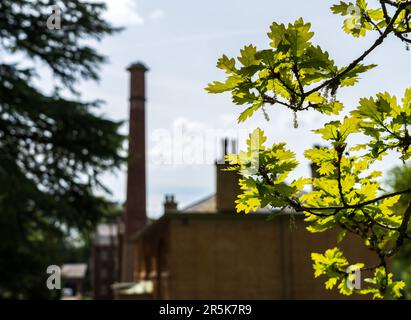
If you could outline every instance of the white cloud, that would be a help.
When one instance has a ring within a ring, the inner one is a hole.
[[[105,16],[109,21],[116,25],[122,26],[131,25],[140,25],[144,24],[145,20],[142,16],[138,11],[138,4],[137,0],[105,0],[108,9]]]
[[[168,165],[179,166],[202,165],[212,165],[217,159],[222,157],[222,139],[227,137],[233,139],[245,139],[249,132],[240,129],[238,126],[234,127],[230,126],[231,123],[225,117],[221,118],[218,116],[213,126],[205,122],[197,121],[181,117],[173,120],[169,128],[159,128],[150,132],[149,141],[149,160],[151,164],[159,166]]]
[[[166,39],[162,39],[148,42],[140,43],[135,46],[137,48],[144,47],[142,48],[162,46],[178,45],[189,44],[197,42],[202,42],[221,39],[237,37],[240,38],[240,37],[256,35],[256,36],[261,35],[261,30],[253,29],[248,29],[246,30],[237,30],[220,32],[210,33],[201,33],[192,35],[177,37],[169,37]]]
[[[105,18],[114,24],[119,26],[142,25],[148,20],[153,21],[157,21],[161,19],[165,16],[165,12],[163,10],[159,9],[154,10],[143,16],[139,10],[139,4],[138,0],[104,0],[107,5],[107,10],[105,14]],[[91,0],[94,1],[102,1],[100,0]]]

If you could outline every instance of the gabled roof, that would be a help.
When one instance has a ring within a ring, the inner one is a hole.
[[[209,213],[207,214],[214,213],[218,213],[217,209],[216,198],[216,194],[212,194],[212,195],[206,197],[186,207],[181,210],[179,210],[179,213],[205,213],[203,214]],[[274,211],[279,211],[269,207],[265,207],[263,208],[259,208],[256,213],[270,213]],[[292,209],[285,208],[284,211],[285,213],[294,212]]]
[[[206,197],[190,205],[179,211],[179,212],[184,213],[213,213],[217,212],[216,199],[216,194],[212,194],[212,195]]]
[[[62,276],[63,278],[72,279],[81,279],[85,278],[87,268],[87,264],[85,263],[74,263],[72,264],[64,264],[62,267],[62,272],[61,270]]]
[[[116,224],[99,224],[96,231],[94,235],[94,244],[104,246],[111,245],[113,241],[115,241],[116,238],[118,233],[118,225]]]

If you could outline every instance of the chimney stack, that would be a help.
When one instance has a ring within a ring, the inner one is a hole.
[[[216,162],[216,200],[217,212],[222,213],[232,213],[236,211],[235,207],[236,207],[235,201],[237,200],[237,196],[242,193],[241,192],[238,182],[239,182],[240,176],[236,171],[226,171],[226,169],[230,168],[230,164],[225,160],[225,156],[228,155],[229,139],[225,138],[222,142],[223,150],[223,161]],[[237,153],[237,143],[235,140],[231,140],[231,149],[232,153]]]
[[[123,281],[133,281],[134,257],[134,250],[131,240],[133,235],[147,224],[146,207],[146,168],[145,143],[145,74],[148,69],[143,63],[134,63],[127,69],[130,73],[130,104],[129,127],[129,154],[127,184],[127,196],[125,212],[124,248],[123,265]]]
[[[174,213],[178,212],[177,202],[175,200],[174,195],[166,195],[165,198],[165,202],[163,203],[164,207],[164,214]]]

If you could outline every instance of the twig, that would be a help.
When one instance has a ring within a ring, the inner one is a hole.
[[[328,86],[333,83],[338,82],[346,74],[351,71],[371,53],[375,49],[380,45],[381,45],[384,40],[389,34],[392,30],[394,24],[399,15],[405,6],[402,6],[406,3],[400,3],[397,10],[392,18],[388,24],[385,30],[369,49],[364,52],[361,56],[356,59],[346,68],[342,72],[338,74],[334,77],[324,82],[318,86],[307,92],[306,93],[307,96],[324,88]]]
[[[340,206],[320,207],[306,207],[302,206],[301,209],[305,211],[309,210],[322,211],[326,210],[345,209],[357,209],[364,206],[375,203],[376,202],[398,195],[409,193],[411,193],[411,189],[407,189],[402,191],[396,192],[389,194],[384,195],[371,200],[370,200],[360,203],[352,205],[348,205],[345,207]]]

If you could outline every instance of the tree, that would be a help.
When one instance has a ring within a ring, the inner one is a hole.
[[[400,278],[405,282],[407,286],[405,291],[407,299],[411,299],[411,267],[410,263],[411,259],[411,243],[406,243],[401,249],[398,254],[395,260],[393,265],[394,269]],[[408,164],[404,166],[396,167],[389,171],[389,176],[387,180],[387,183],[392,191],[394,192],[406,189],[411,185],[411,168]],[[402,211],[406,210],[408,204],[411,199],[411,194],[404,194],[395,206],[396,209]],[[409,232],[411,231],[409,226]]]
[[[101,18],[105,6],[100,3],[90,3],[77,0],[47,0],[43,1],[1,0],[0,5],[0,50],[4,59],[0,63],[0,231],[0,297],[21,298],[45,298],[57,296],[46,289],[46,266],[62,262],[61,250],[65,237],[74,230],[79,233],[89,233],[111,205],[108,201],[95,193],[106,190],[101,181],[101,175],[108,170],[114,170],[123,163],[122,148],[124,138],[119,132],[120,122],[114,122],[97,113],[100,101],[84,102],[76,90],[76,84],[81,80],[98,80],[98,67],[106,60],[87,44],[87,40],[98,40],[119,31]],[[34,83],[39,62],[50,70],[55,81],[53,93],[48,94],[39,89]],[[53,13],[54,5],[61,10],[61,28],[48,28],[47,23]]]
[[[287,176],[298,165],[294,153],[287,149],[285,143],[275,143],[271,147],[265,145],[266,138],[259,128],[250,134],[247,151],[226,158],[242,175],[240,185],[243,192],[237,200],[237,211],[247,213],[261,206],[290,207],[305,214],[310,232],[322,232],[336,228],[341,228],[340,239],[347,233],[352,233],[361,238],[365,246],[374,251],[380,262],[375,266],[366,266],[361,262],[349,262],[338,247],[330,249],[323,253],[311,253],[316,277],[323,275],[329,278],[325,284],[327,289],[338,287],[340,294],[372,294],[373,298],[400,298],[405,285],[403,281],[395,281],[387,266],[387,259],[397,254],[405,242],[411,240],[411,235],[407,230],[411,214],[411,203],[402,211],[392,209],[402,195],[411,193],[410,188],[390,193],[380,193],[381,187],[377,179],[382,173],[371,170],[376,161],[383,161],[388,151],[396,151],[404,162],[411,157],[410,138],[408,128],[411,118],[411,88],[407,88],[402,101],[386,92],[360,100],[356,109],[341,121],[332,121],[315,131],[329,147],[306,149],[305,157],[317,165],[319,177],[307,178],[300,177],[289,184],[285,183]],[[337,98],[338,88],[352,86],[358,82],[359,76],[377,65],[366,65],[362,62],[390,36],[396,37],[408,45],[411,41],[408,37],[411,31],[411,0],[384,0],[374,1],[358,0],[354,3],[341,2],[331,7],[332,13],[345,16],[343,30],[357,39],[373,31],[377,38],[370,48],[346,66],[338,67],[327,52],[310,42],[314,35],[310,25],[301,18],[288,26],[274,22],[271,26],[268,35],[270,42],[268,49],[259,50],[253,45],[245,46],[237,60],[223,55],[216,65],[227,74],[226,82],[211,82],[206,89],[211,93],[231,92],[233,103],[246,106],[237,121],[244,121],[260,109],[265,113],[267,106],[286,107],[296,114],[308,110],[314,110],[329,116],[338,115],[344,106]],[[373,270],[373,277],[367,280],[368,286],[358,291],[347,284],[354,275],[346,271],[349,266],[362,270]],[[369,140],[367,144],[353,145],[351,138],[354,133],[365,135]],[[312,185],[314,190],[299,197],[305,185]]]

